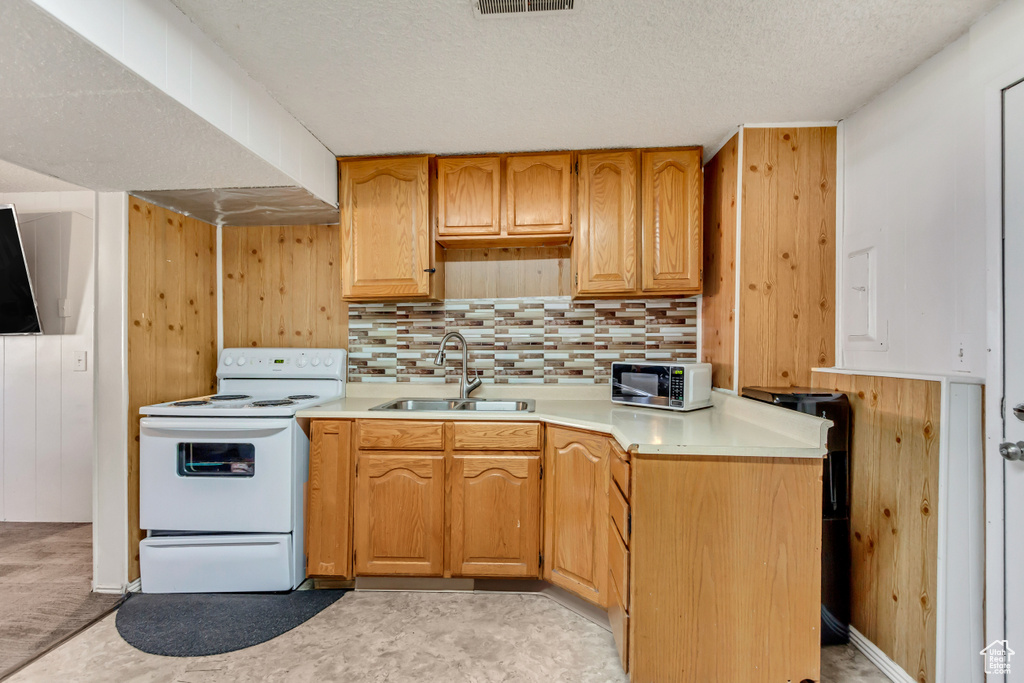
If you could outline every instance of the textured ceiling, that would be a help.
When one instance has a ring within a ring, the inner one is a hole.
[[[27,192],[68,191],[82,190],[82,188],[54,177],[36,172],[5,161],[0,160],[0,193]]]
[[[740,123],[835,120],[844,118],[958,36],[981,15],[999,3],[995,0],[772,0],[576,0],[579,10],[497,18],[477,18],[471,0],[368,1],[364,0],[172,0],[186,14],[337,155],[418,152],[444,153],[691,144],[713,145]]]
[[[3,133],[0,137],[0,159],[94,190],[129,190],[291,185],[291,179],[85,40],[27,0],[0,0],[0,119]]]

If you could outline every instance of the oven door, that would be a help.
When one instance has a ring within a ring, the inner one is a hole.
[[[151,530],[287,533],[292,531],[293,461],[294,419],[173,418],[155,417],[141,419],[140,448],[140,527]]]
[[[670,384],[669,365],[647,365],[615,362],[612,366],[611,389],[613,402],[668,407]]]

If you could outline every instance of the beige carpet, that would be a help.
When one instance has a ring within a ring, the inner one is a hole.
[[[32,658],[91,623],[114,607],[120,600],[120,596],[91,593],[92,558],[92,524],[36,523],[0,522],[0,679]]]

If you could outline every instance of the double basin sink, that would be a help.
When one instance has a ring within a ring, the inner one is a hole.
[[[401,398],[379,405],[370,409],[376,411],[400,411],[404,412],[419,411],[456,411],[493,412],[533,412],[535,408],[535,400],[507,399],[439,399]]]

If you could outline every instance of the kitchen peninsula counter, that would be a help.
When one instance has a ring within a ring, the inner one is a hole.
[[[639,455],[692,455],[750,457],[822,458],[825,453],[825,440],[830,421],[739,397],[717,390],[713,391],[711,407],[688,412],[681,412],[613,404],[607,397],[607,388],[551,388],[512,385],[507,387],[488,386],[474,393],[473,398],[530,399],[536,401],[535,412],[434,411],[370,410],[390,400],[408,397],[452,398],[457,391],[453,385],[380,384],[360,386],[350,384],[348,397],[300,411],[297,417],[308,419],[382,419],[464,421],[536,421],[554,425],[590,430],[611,435],[623,449]]]

